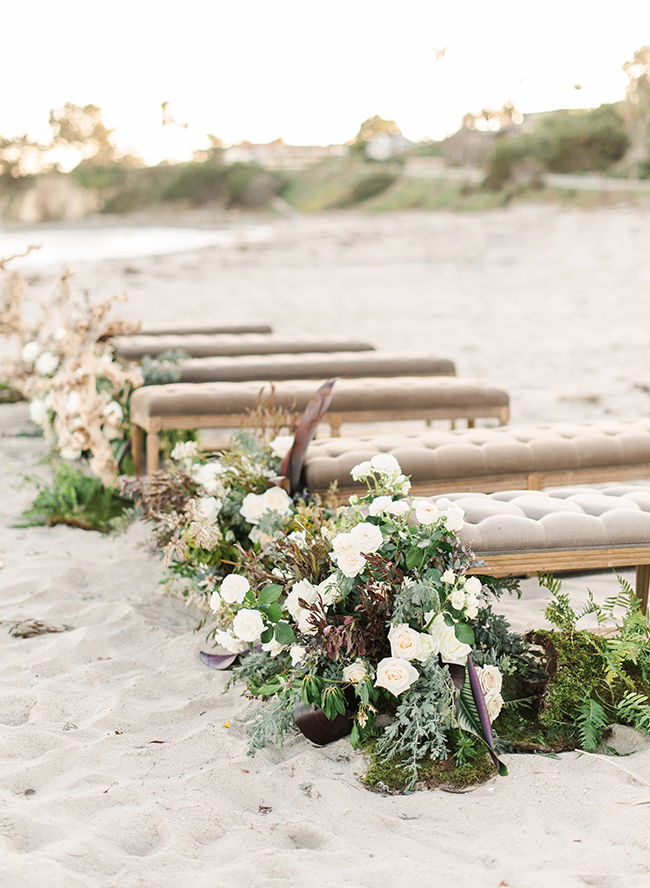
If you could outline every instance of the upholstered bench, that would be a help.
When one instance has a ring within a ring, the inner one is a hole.
[[[393,434],[359,438],[335,438],[315,440],[308,447],[304,469],[304,483],[311,492],[325,492],[336,480],[342,502],[352,493],[359,493],[363,486],[352,481],[350,471],[353,466],[381,452],[391,453],[397,458],[405,474],[411,476],[413,493],[424,496],[460,490],[490,492],[515,488],[539,489],[550,485],[650,478],[650,418],[631,420],[610,420],[597,422],[563,423],[535,426],[463,429],[452,431],[432,429],[417,435]]]
[[[140,334],[116,337],[113,341],[116,355],[129,360],[139,360],[145,355],[156,356],[168,350],[183,350],[192,357],[209,357],[216,356],[285,354],[296,353],[372,351],[374,347],[366,342],[358,340],[332,339],[320,339],[316,337],[292,337],[269,334],[206,334],[192,333],[183,335],[170,334],[160,335],[150,335]]]
[[[159,328],[155,327],[144,326],[136,333],[123,335],[130,336],[139,335],[150,336],[171,335],[184,336],[194,334],[267,334],[272,333],[272,327],[267,324],[237,323],[227,323],[215,325],[199,325],[189,326],[177,325]]]
[[[647,611],[650,571],[650,481],[633,484],[612,483],[594,486],[572,486],[548,488],[543,491],[509,490],[488,495],[474,492],[451,493],[446,495],[465,511],[465,524],[460,534],[462,541],[470,544],[475,554],[486,562],[486,567],[475,567],[474,573],[498,576],[535,572],[550,572],[636,566],[636,593]]]
[[[427,420],[465,418],[471,423],[477,418],[492,417],[506,423],[509,412],[509,400],[506,392],[482,383],[442,377],[415,377],[339,379],[334,387],[332,399],[324,418],[336,436],[342,422],[361,421]],[[249,382],[183,383],[144,387],[136,390],[131,399],[132,449],[135,472],[142,473],[143,431],[147,432],[147,468],[150,473],[158,467],[159,433],[162,429],[238,427],[245,412],[254,409],[261,395],[271,396],[271,384],[253,381]],[[317,388],[317,383],[306,380],[276,382],[273,387],[275,402],[297,412],[303,411]]]
[[[327,379],[335,376],[344,377],[447,376],[455,376],[455,367],[452,361],[437,356],[373,351],[358,352],[305,353],[299,354],[247,355],[228,357],[215,357],[194,359],[175,366],[182,382],[232,381],[307,379]]]

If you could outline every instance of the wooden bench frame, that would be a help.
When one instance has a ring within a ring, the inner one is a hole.
[[[132,426],[132,456],[136,475],[143,474],[144,431],[147,433],[146,449],[147,473],[157,472],[159,463],[159,432],[167,429],[240,428],[242,413],[227,414],[223,413],[215,414],[185,415],[181,414],[156,416],[132,408],[131,420]],[[331,425],[331,437],[340,436],[340,427],[343,422],[367,422],[425,420],[428,424],[435,419],[450,419],[453,427],[456,419],[466,419],[470,428],[474,426],[475,418],[497,418],[502,426],[509,420],[509,405],[472,407],[451,407],[374,410],[366,411],[362,409],[340,412],[327,412],[322,421]]]
[[[536,550],[495,553],[475,551],[476,557],[487,562],[485,567],[475,567],[469,570],[471,574],[499,577],[529,573],[533,574],[569,571],[587,571],[599,569],[636,566],[636,579],[635,590],[645,614],[648,610],[648,597],[650,582],[650,545],[644,546],[602,548],[581,548],[561,550]]]

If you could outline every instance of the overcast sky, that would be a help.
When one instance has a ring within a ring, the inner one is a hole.
[[[226,3],[221,0],[185,0],[181,2],[132,0],[92,3],[87,0],[33,0],[6,6],[2,13],[0,135],[11,136],[27,132],[35,138],[49,138],[48,109],[68,103],[101,105],[106,125],[116,128],[114,140],[121,149],[131,147],[154,163],[166,156],[181,159],[205,144],[208,131],[230,143],[246,139],[265,142],[280,136],[292,144],[324,144],[348,141],[355,135],[362,120],[375,114],[395,120],[407,138],[440,138],[457,129],[465,112],[498,107],[510,99],[524,112],[566,107],[590,107],[622,98],[627,80],[621,66],[640,46],[650,43],[650,0],[632,0],[620,5],[567,0],[549,0],[543,5],[511,0],[449,0],[444,4],[434,0],[250,0]],[[161,103],[167,101],[175,119],[189,128],[162,126]]]

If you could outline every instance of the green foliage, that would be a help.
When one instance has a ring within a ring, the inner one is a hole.
[[[183,349],[168,349],[155,357],[144,355],[141,362],[141,367],[144,386],[172,383],[180,380],[181,374],[177,365],[185,362],[190,359],[190,355]]]
[[[249,747],[248,754],[254,756],[256,751],[268,745],[276,743],[282,744],[287,733],[294,725],[293,709],[301,700],[300,694],[289,688],[285,688],[282,693],[274,697],[266,706],[258,708],[244,720],[249,734]]]
[[[372,198],[384,192],[398,180],[397,175],[385,172],[379,172],[372,174],[368,174],[356,181],[348,193],[338,200],[336,206],[341,208],[356,205]]]
[[[14,403],[25,400],[25,399],[21,392],[14,388],[10,381],[0,379],[0,404],[5,403]]]
[[[440,666],[435,658],[430,658],[422,667],[419,681],[411,690],[409,696],[399,702],[395,712],[395,721],[386,727],[374,748],[374,753],[378,760],[388,762],[396,758],[407,775],[406,788],[412,789],[418,778],[420,762],[427,757],[443,759],[448,755],[447,734],[450,713],[453,706],[454,692],[448,670]]]
[[[622,721],[630,725],[636,730],[646,734],[650,733],[650,705],[648,705],[648,696],[630,691],[617,703],[617,714]]]
[[[178,169],[176,175],[162,193],[162,200],[167,201],[186,201],[195,206],[218,202],[228,207],[260,208],[266,206],[274,195],[281,189],[284,180],[278,173],[267,171],[255,163],[245,164],[237,162],[229,166],[212,160],[201,163],[194,162],[182,165]]]
[[[26,480],[38,487],[38,494],[32,506],[23,513],[27,523],[18,526],[34,526],[64,524],[84,529],[105,532],[112,530],[112,522],[122,516],[132,503],[113,488],[106,488],[97,477],[87,475],[81,470],[61,461],[53,466],[53,476],[51,484],[45,484],[41,478],[27,476]]]
[[[589,698],[577,708],[575,718],[578,740],[580,747],[587,751],[595,751],[609,722],[604,708],[596,700]]]

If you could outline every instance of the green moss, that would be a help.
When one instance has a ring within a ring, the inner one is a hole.
[[[453,757],[443,760],[423,759],[418,769],[418,780],[414,789],[432,789],[438,787],[462,788],[483,783],[495,774],[496,770],[488,754],[482,754],[474,761],[458,765]],[[369,759],[369,767],[360,780],[367,788],[375,790],[386,790],[397,793],[403,792],[410,778],[409,774],[400,764],[400,759],[396,758],[388,762],[375,756],[374,751],[377,738],[371,738],[365,743],[364,750]]]

